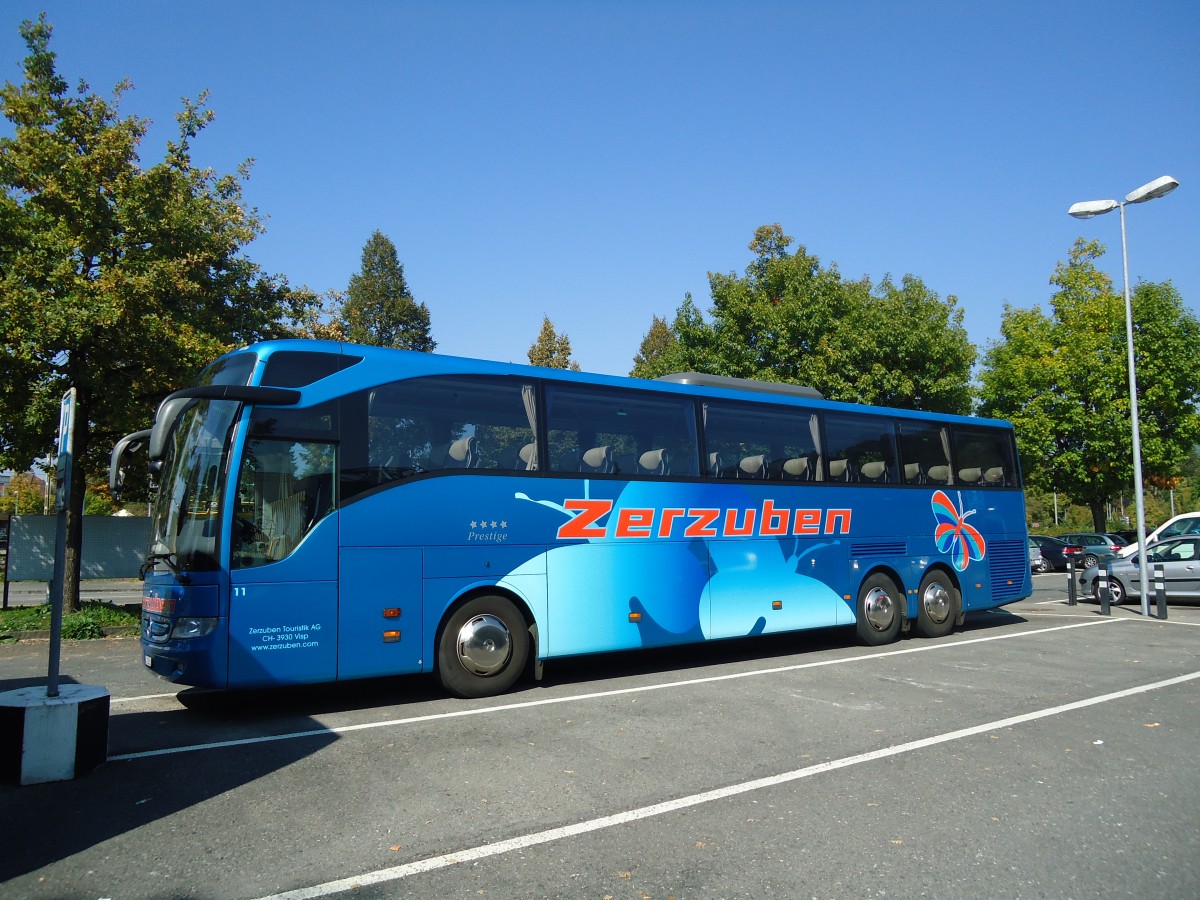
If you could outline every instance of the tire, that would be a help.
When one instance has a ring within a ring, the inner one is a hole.
[[[1109,577],[1110,605],[1121,605],[1127,599],[1127,593],[1124,585],[1117,578]]]
[[[961,595],[954,583],[944,571],[935,569],[926,573],[921,582],[918,590],[917,617],[916,630],[923,637],[932,638],[945,636],[953,630],[961,608]]]
[[[1045,557],[1041,557],[1036,563],[1031,566],[1032,571],[1038,574],[1042,574],[1050,571],[1051,567],[1049,562]]]
[[[1098,565],[1098,558],[1095,554],[1089,553],[1084,556],[1082,563],[1084,569]]]
[[[1108,582],[1110,597],[1110,605],[1122,605],[1127,597],[1127,593],[1124,585],[1117,578],[1109,577]],[[1098,577],[1093,579],[1092,584],[1092,592],[1098,603],[1100,599],[1099,590],[1099,584],[1100,580]]]
[[[530,640],[527,622],[511,601],[502,596],[477,596],[454,611],[444,625],[438,641],[437,660],[437,674],[440,684],[453,695],[466,699],[497,695],[510,689],[524,671],[529,655]]]
[[[866,578],[860,587],[856,607],[857,619],[856,628],[860,640],[870,646],[880,646],[894,641],[899,635],[906,608],[904,594],[888,576],[877,573]]]

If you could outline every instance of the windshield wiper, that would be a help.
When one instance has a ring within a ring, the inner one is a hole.
[[[139,569],[139,578],[144,580],[147,573],[160,561],[166,564],[167,568],[173,573],[180,582],[187,583],[188,577],[178,566],[174,552],[152,552],[145,559]]]

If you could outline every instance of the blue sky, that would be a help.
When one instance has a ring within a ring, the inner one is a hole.
[[[958,296],[971,338],[982,350],[998,333],[1002,307],[1045,304],[1052,292],[1048,279],[1077,236],[1097,237],[1110,247],[1102,266],[1121,284],[1119,219],[1115,214],[1081,223],[1065,215],[1073,201],[1116,198],[1165,173],[1182,182],[1175,194],[1128,210],[1131,277],[1174,282],[1193,311],[1200,310],[1200,6],[1192,2],[628,2],[204,2],[7,2],[0,11],[0,79],[21,80],[19,22],[47,11],[61,74],[105,94],[124,76],[134,81],[121,112],[155,121],[141,154],[146,165],[160,158],[182,98],[209,89],[217,120],[194,144],[197,161],[225,172],[254,157],[245,198],[268,218],[266,232],[247,252],[267,269],[318,291],[345,288],[374,229],[393,239],[415,296],[429,305],[438,352],[523,362],[546,314],[569,339],[584,370],[625,375],[654,314],[671,317],[688,291],[707,309],[709,271],[742,273],[755,227],[779,221],[795,240],[848,277],[917,274],[935,293]]]

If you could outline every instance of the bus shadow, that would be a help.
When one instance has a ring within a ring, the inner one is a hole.
[[[772,634],[702,643],[642,649],[588,656],[573,657],[551,660],[546,663],[544,677],[540,685],[544,687],[591,683],[635,676],[686,672],[745,662],[760,662],[770,665],[782,659],[819,651],[855,647],[853,628],[838,627],[797,633]]]
[[[874,648],[866,647],[857,640],[853,625],[801,632],[773,634],[695,644],[635,650],[615,653],[551,660],[546,663],[542,687],[592,683],[634,676],[686,672],[732,664],[761,662],[768,667],[784,659],[801,664],[806,654],[838,650],[875,652],[902,647],[908,642],[920,642],[924,639],[910,632],[897,643]],[[967,614],[964,625],[951,633],[961,637],[1027,622],[1025,617],[1007,610],[987,610]]]
[[[963,626],[955,630],[956,634],[968,635],[973,632],[982,631],[1030,622],[1028,618],[1012,610],[1003,608],[985,610],[967,612]]]

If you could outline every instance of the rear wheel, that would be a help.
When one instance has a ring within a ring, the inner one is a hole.
[[[921,582],[918,592],[917,632],[924,637],[941,637],[952,631],[960,610],[961,601],[959,592],[951,579],[942,570],[933,570],[926,573]]]
[[[867,577],[860,588],[857,604],[857,632],[860,639],[868,645],[877,646],[892,642],[899,634],[904,614],[905,606],[903,593],[888,576],[878,573]]]
[[[448,692],[463,698],[491,696],[508,690],[520,676],[527,662],[530,643],[527,624],[512,602],[501,596],[483,596],[472,599],[455,611],[446,622],[438,643],[437,673],[439,681]]]
[[[1098,558],[1095,554],[1089,553],[1083,557],[1083,567],[1087,568],[1098,565]]]
[[[1127,595],[1124,585],[1117,579],[1111,576],[1107,579],[1111,605],[1121,605],[1125,600]],[[1098,601],[1100,597],[1100,580],[1098,576],[1092,581],[1093,594]]]

